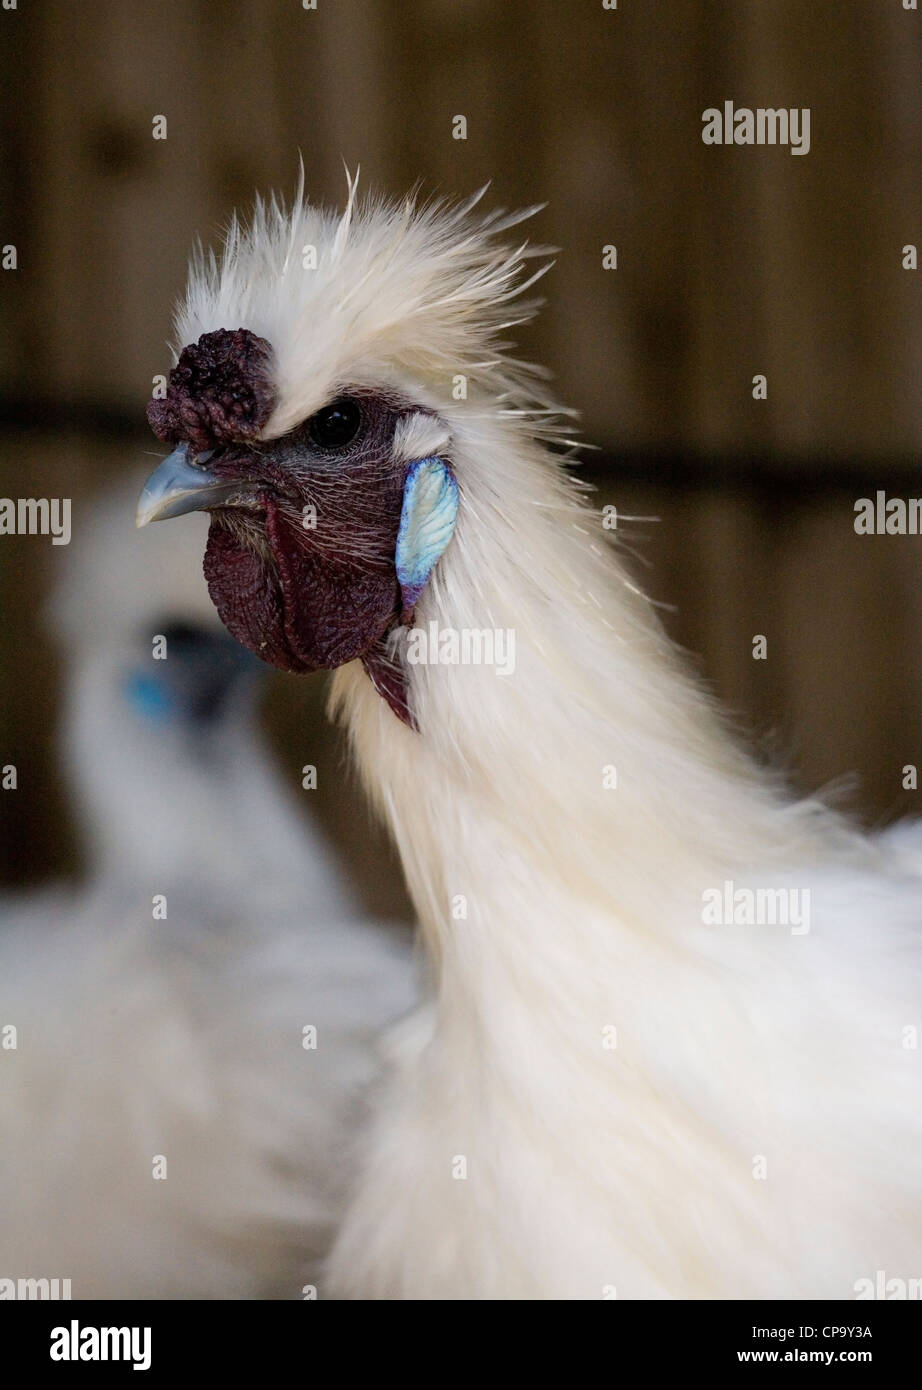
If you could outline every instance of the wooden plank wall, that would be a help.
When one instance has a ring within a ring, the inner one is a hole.
[[[414,184],[463,193],[492,178],[497,201],[549,203],[535,234],[563,248],[549,286],[553,302],[528,344],[557,370],[563,396],[583,408],[591,435],[607,444],[730,450],[758,446],[795,455],[848,452],[874,457],[916,449],[922,430],[920,281],[900,268],[900,247],[922,236],[922,19],[893,0],[773,0],[624,0],[616,12],[584,0],[400,0],[319,0],[314,12],[291,0],[95,0],[91,6],[50,0],[2,14],[6,118],[4,239],[21,243],[21,266],[5,331],[8,386],[137,406],[162,358],[169,311],[193,236],[213,237],[234,204],[247,204],[256,188],[292,187],[300,150],[313,194],[339,202],[344,190],[343,159],[395,193]],[[702,109],[730,98],[740,104],[810,106],[813,146],[805,158],[776,149],[704,147],[700,139]],[[757,370],[769,375],[769,400],[753,404],[749,382]],[[601,247],[618,245],[619,270],[601,270]],[[451,139],[451,117],[468,118],[468,140]],[[155,114],[168,116],[168,139],[151,139]]]
[[[58,424],[73,410],[140,419],[153,375],[165,368],[170,309],[194,235],[212,241],[233,205],[247,205],[255,188],[292,188],[300,151],[313,195],[341,202],[344,160],[393,193],[413,185],[463,194],[492,178],[491,198],[508,205],[547,201],[534,235],[561,248],[542,321],[522,334],[523,346],[555,370],[561,396],[583,410],[586,433],[612,454],[723,460],[670,488],[640,476],[599,478],[627,509],[662,517],[637,540],[649,587],[679,611],[666,617],[716,687],[763,736],[769,729],[808,787],[858,771],[854,804],[871,819],[902,805],[897,768],[922,756],[918,538],[856,538],[850,526],[853,497],[898,477],[903,491],[922,436],[920,277],[901,268],[901,246],[922,241],[922,19],[895,0],[623,0],[610,12],[597,0],[319,0],[314,12],[294,0],[25,1],[1,14],[0,244],[17,244],[20,268],[0,276],[0,394],[20,427],[51,404]],[[28,621],[9,614],[43,586],[49,559],[32,545],[0,550],[5,627],[0,692],[8,735],[44,748],[55,680],[49,657],[27,658]],[[5,444],[7,490],[82,497],[100,470],[141,466],[141,438],[120,450],[62,436],[9,435]],[[740,105],[811,107],[812,151],[801,158],[783,149],[709,148],[700,143],[701,111],[730,98]],[[51,802],[9,833],[6,871],[21,875],[27,847],[44,864],[60,844],[60,819]],[[770,630],[770,661],[751,661],[751,634]],[[768,375],[768,400],[752,400],[751,377]],[[618,271],[602,270],[602,246],[618,246]],[[152,117],[167,116],[168,140],[152,140]],[[451,139],[454,115],[467,116],[468,140]],[[774,493],[760,470],[766,458],[782,484]]]

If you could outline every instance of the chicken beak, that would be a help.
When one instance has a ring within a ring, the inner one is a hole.
[[[136,514],[136,527],[141,528],[152,522],[218,506],[239,489],[239,484],[219,479],[204,467],[190,461],[188,444],[182,443],[163,461],[147,481],[139,497]]]

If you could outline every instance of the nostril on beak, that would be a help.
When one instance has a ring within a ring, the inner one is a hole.
[[[136,513],[136,527],[141,528],[153,521],[166,519],[217,506],[234,492],[236,485],[217,478],[201,464],[212,455],[200,455],[200,461],[192,462],[188,444],[180,444],[158,467],[145,484],[138,501]]]

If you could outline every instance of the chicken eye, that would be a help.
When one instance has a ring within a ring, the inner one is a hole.
[[[356,438],[362,423],[362,411],[357,401],[349,397],[342,397],[316,413],[308,422],[308,433],[311,441],[321,449],[329,451],[342,450]]]

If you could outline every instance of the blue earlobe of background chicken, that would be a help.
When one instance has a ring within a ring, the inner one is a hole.
[[[446,548],[454,531],[459,505],[458,485],[450,466],[441,458],[433,457],[412,462],[405,482],[402,510],[396,549],[396,569],[402,596],[402,620],[407,621],[438,560]]]
[[[122,688],[125,699],[134,712],[146,721],[156,725],[162,725],[172,721],[177,712],[174,699],[163,680],[144,671],[134,670],[127,674],[124,679]]]

